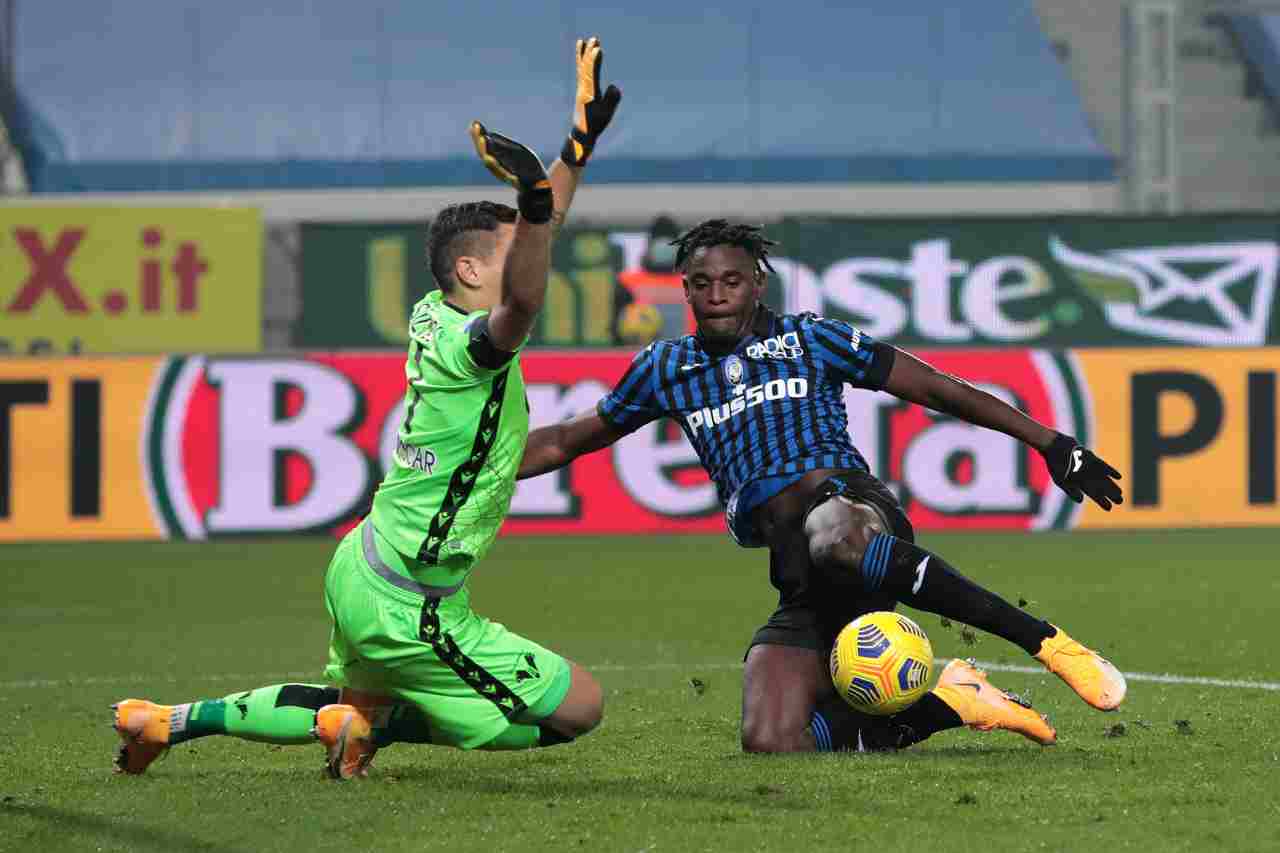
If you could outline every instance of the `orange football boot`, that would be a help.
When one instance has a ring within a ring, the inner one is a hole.
[[[1032,709],[1029,703],[1013,694],[1002,691],[989,682],[986,673],[967,661],[954,659],[945,667],[933,692],[955,712],[966,726],[981,731],[1000,729],[1016,732],[1042,745],[1048,746],[1056,743],[1056,732],[1045,717]]]
[[[388,699],[379,695],[344,689],[341,695],[342,703],[326,705],[317,711],[315,725],[311,732],[326,748],[326,773],[330,778],[342,780],[368,776],[368,769],[377,751],[373,738],[373,722],[381,712],[389,711]]]
[[[1040,651],[1034,656],[1051,672],[1057,675],[1085,701],[1092,706],[1103,711],[1115,710],[1122,702],[1128,690],[1124,675],[1110,662],[1068,636],[1062,629],[1054,626],[1056,633],[1043,641]]]
[[[115,772],[134,775],[144,773],[149,765],[169,749],[170,719],[174,708],[139,699],[127,699],[111,706],[114,713],[113,726],[120,736],[123,742],[115,759]]]

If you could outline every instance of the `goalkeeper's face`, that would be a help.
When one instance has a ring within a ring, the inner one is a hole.
[[[495,232],[473,232],[476,236],[469,253],[459,258],[458,276],[479,296],[480,310],[490,310],[501,302],[503,273],[515,231],[514,224],[501,223]]]
[[[684,276],[684,291],[703,339],[726,345],[735,343],[748,333],[756,306],[763,293],[764,277],[759,271],[755,259],[745,250],[738,246],[720,245],[696,249],[687,264]]]

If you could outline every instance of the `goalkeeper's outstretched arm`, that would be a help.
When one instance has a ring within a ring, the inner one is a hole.
[[[565,220],[581,176],[581,171],[588,161],[600,136],[611,121],[621,98],[621,92],[615,84],[602,91],[600,84],[603,50],[598,37],[577,40],[574,50],[576,77],[576,91],[570,132],[564,143],[560,156],[549,171],[555,203],[552,218],[553,237]]]
[[[550,268],[550,243],[565,218],[577,187],[581,172],[592,152],[599,136],[609,124],[621,98],[621,91],[611,85],[602,94],[599,75],[604,54],[597,37],[575,43],[576,94],[572,126],[558,160],[548,173],[535,152],[515,140],[486,130],[480,122],[472,122],[471,133],[477,153],[493,175],[516,189],[520,214],[504,268],[501,300],[489,314],[488,330],[493,346],[508,352],[517,351],[529,334],[544,302]]]
[[[517,477],[523,479],[536,476],[564,467],[580,456],[607,447],[624,435],[610,425],[594,409],[578,415],[566,421],[536,429],[530,432]]]
[[[472,123],[470,131],[478,156],[493,175],[516,189],[519,215],[503,269],[501,298],[490,312],[487,327],[492,344],[501,351],[513,352],[519,349],[531,330],[544,301],[550,266],[551,221],[553,206],[551,185],[545,167],[532,150],[515,140],[487,129],[478,121]]]

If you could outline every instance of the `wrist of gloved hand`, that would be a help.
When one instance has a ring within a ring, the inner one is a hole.
[[[1080,444],[1072,437],[1058,432],[1048,447],[1041,451],[1054,481],[1064,480],[1070,471],[1071,452]]]
[[[554,198],[552,190],[548,187],[530,189],[521,189],[517,195],[517,207],[522,218],[532,224],[544,224],[551,220],[554,204]]]
[[[560,158],[566,165],[577,168],[585,166],[594,148],[595,140],[577,129],[573,128],[565,141],[560,154]]]

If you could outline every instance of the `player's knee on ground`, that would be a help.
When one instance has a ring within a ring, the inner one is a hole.
[[[826,501],[813,509],[806,518],[804,530],[809,542],[810,558],[814,565],[822,569],[858,572],[868,544],[875,535],[888,532],[884,519],[876,509],[866,504],[852,503],[837,497]]]
[[[597,680],[585,670],[574,664],[572,671],[572,681],[568,692],[556,711],[540,723],[545,728],[550,728],[564,736],[571,739],[587,734],[598,726],[602,720],[604,705],[603,691]]]
[[[812,744],[803,729],[790,730],[778,725],[775,721],[761,720],[748,716],[743,721],[741,736],[741,747],[744,752],[767,754],[812,751]]]

